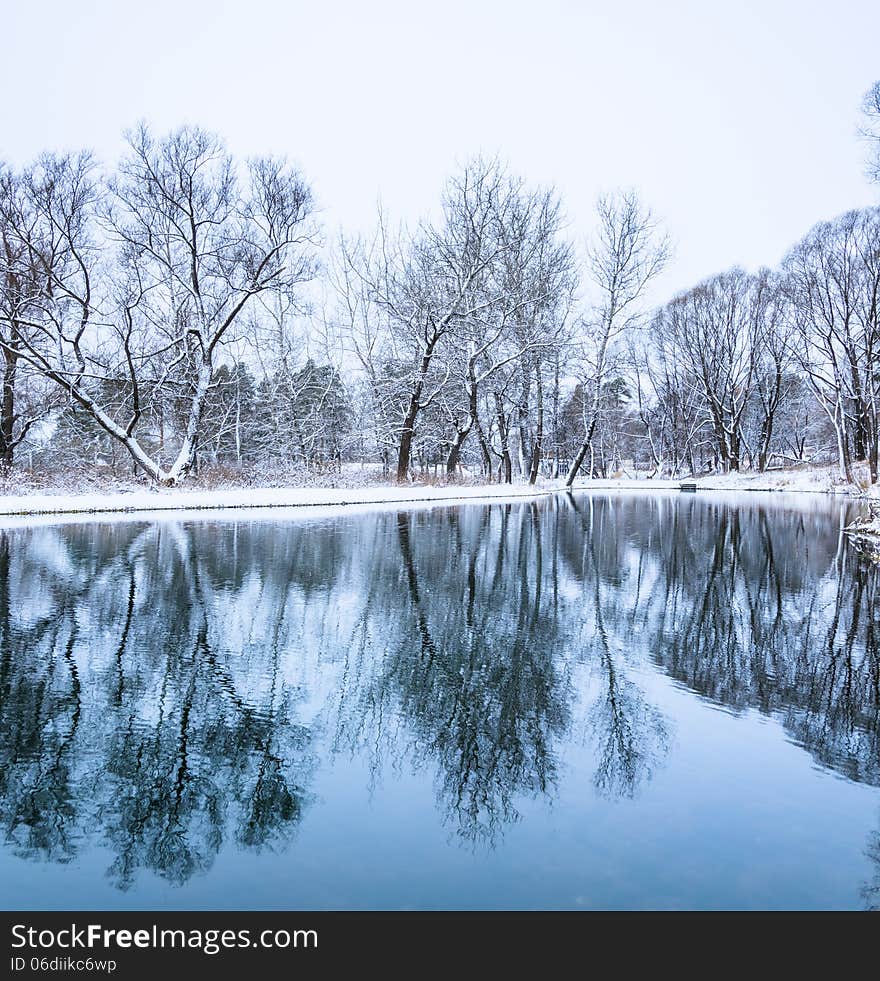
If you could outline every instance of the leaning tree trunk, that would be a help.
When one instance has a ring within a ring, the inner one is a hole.
[[[167,486],[175,486],[183,482],[194,467],[203,411],[213,372],[210,360],[205,358],[199,366],[194,393],[192,398],[187,426],[182,445],[174,462],[168,472],[160,478],[160,482]]]
[[[596,426],[596,417],[594,415],[592,420],[588,427],[585,438],[578,451],[570,468],[566,478],[566,486],[570,488],[573,484],[580,470],[584,460],[591,448]]]
[[[456,434],[447,457],[445,468],[447,477],[451,477],[455,475],[457,469],[460,461],[460,453],[470,431],[470,424],[464,429],[457,429]]]

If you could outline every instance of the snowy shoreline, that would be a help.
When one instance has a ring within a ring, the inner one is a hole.
[[[299,487],[139,490],[102,493],[31,493],[0,496],[0,517],[24,517],[28,516],[207,511],[271,508],[357,507],[396,504],[460,503],[525,499],[534,499],[566,491],[562,481],[552,481],[532,487],[524,484],[448,485],[443,486],[393,485],[377,484],[346,488]],[[831,469],[817,468],[803,471],[780,471],[767,474],[743,474],[711,475],[693,479],[699,491],[749,491],[846,495],[856,497],[865,495],[858,487],[835,482]],[[577,492],[604,491],[672,492],[680,490],[682,479],[619,478],[578,481],[572,489]]]
[[[532,499],[553,493],[558,489],[541,486],[527,489],[525,485],[497,485],[450,487],[431,487],[378,485],[352,488],[237,488],[205,490],[170,489],[107,493],[65,494],[29,494],[0,497],[0,517],[16,517],[67,514],[73,515],[181,511],[202,511],[328,507],[353,507],[372,505],[445,502],[464,503],[473,500],[488,500]]]

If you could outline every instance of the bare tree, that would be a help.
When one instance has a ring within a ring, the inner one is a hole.
[[[665,309],[656,326],[670,335],[677,358],[682,361],[693,383],[698,387],[711,428],[717,460],[724,471],[740,469],[743,439],[743,422],[752,392],[756,370],[756,344],[757,322],[752,310],[751,280],[741,269],[735,269],[710,279],[675,298]]]
[[[532,484],[536,481],[544,450],[546,389],[548,368],[564,342],[576,281],[572,246],[562,236],[561,208],[554,191],[528,189],[516,181],[499,216],[497,233],[503,246],[484,283],[491,301],[481,315],[462,327],[458,358],[454,360],[453,376],[458,381],[462,395],[458,410],[451,414],[454,431],[446,469],[451,475],[469,434],[476,429],[487,474],[491,475],[491,457],[495,453],[502,461],[505,481],[512,480],[509,438],[511,427],[517,431],[521,472]],[[481,416],[483,386],[491,384],[496,408]],[[493,446],[493,419],[497,435],[505,434],[498,448]]]
[[[852,460],[868,458],[875,481],[877,469],[877,375],[875,365],[880,342],[878,316],[880,304],[880,208],[849,212],[832,221],[818,224],[791,251],[785,261],[786,276],[785,286],[790,299],[790,312],[798,334],[796,351],[799,363],[834,431],[841,479],[853,482]]]
[[[42,158],[26,177],[27,194],[37,219],[31,228],[20,222],[15,236],[39,262],[42,278],[38,300],[39,314],[17,326],[6,320],[22,346],[21,358],[60,386],[106,432],[125,446],[138,467],[157,483],[176,484],[185,479],[195,460],[203,410],[224,343],[235,338],[256,298],[271,293],[291,293],[314,273],[311,193],[302,178],[282,161],[261,157],[240,168],[216,136],[189,126],[157,141],[143,125],[129,135],[129,152],[110,181],[101,180],[89,155]],[[169,466],[164,466],[151,434],[141,432],[152,403],[170,397],[185,402],[184,419]],[[105,400],[108,381],[118,396],[115,402]]]
[[[629,346],[628,365],[635,398],[637,415],[642,425],[650,459],[656,474],[676,476],[684,470],[694,471],[696,454],[703,444],[705,432],[705,414],[703,402],[690,374],[678,356],[674,339],[662,329],[665,313],[661,310],[655,315],[648,335],[632,339]]]
[[[396,444],[398,482],[408,478],[419,423],[435,415],[454,431],[450,440],[438,434],[435,444],[445,449],[445,469],[454,472],[469,434],[477,430],[486,457],[490,439],[479,417],[481,385],[506,367],[526,357],[527,371],[532,370],[528,354],[545,342],[535,339],[548,322],[565,277],[571,275],[570,249],[556,240],[560,223],[558,205],[550,192],[525,192],[521,182],[508,176],[497,160],[473,160],[444,189],[441,221],[421,224],[413,234],[403,230],[392,237],[381,214],[374,242],[342,243],[343,272],[336,277],[343,296],[343,315],[351,331],[353,348],[374,390],[381,428],[393,430]]]
[[[866,168],[869,179],[874,182],[880,182],[880,81],[877,81],[864,95],[862,106],[864,121],[860,131],[868,146],[868,152]]]
[[[643,206],[634,191],[619,191],[599,198],[597,206],[599,228],[587,254],[588,273],[599,293],[599,300],[590,323],[589,394],[584,401],[584,437],[566,477],[566,486],[571,487],[591,446],[598,422],[603,385],[607,382],[612,344],[628,329],[635,325],[642,313],[640,304],[649,285],[666,265],[670,255],[670,241],[660,230],[652,212]]]
[[[752,455],[760,471],[764,472],[769,465],[778,415],[796,387],[793,377],[795,362],[791,323],[786,306],[786,299],[778,277],[764,268],[753,278],[750,293],[750,309],[755,347],[754,390],[758,409],[757,434],[757,448]]]
[[[404,231],[392,242],[381,215],[378,236],[370,249],[361,242],[344,245],[344,255],[352,273],[349,284],[360,280],[370,309],[364,322],[377,339],[359,347],[369,358],[377,399],[384,403],[383,414],[396,420],[397,459],[396,476],[399,483],[408,479],[417,419],[436,399],[448,376],[435,378],[438,348],[458,321],[472,312],[469,303],[472,284],[485,266],[484,221],[457,227],[447,214],[446,228],[438,229],[423,225],[413,236]],[[455,232],[464,233],[464,241],[455,241]]]
[[[41,275],[35,255],[17,235],[15,229],[21,225],[28,226],[35,220],[23,192],[21,177],[0,163],[0,346],[3,356],[0,398],[0,466],[7,468],[13,464],[15,450],[27,436],[32,427],[46,415],[53,403],[52,394],[36,383],[33,372],[22,372],[29,367],[21,358],[25,336],[32,336],[33,330],[28,323],[35,313]]]

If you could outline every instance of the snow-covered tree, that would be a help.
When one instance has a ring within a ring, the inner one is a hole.
[[[291,294],[314,274],[311,191],[300,175],[282,161],[263,157],[240,165],[215,135],[188,126],[157,140],[143,124],[128,135],[129,150],[114,173],[105,178],[89,155],[43,156],[23,177],[30,219],[14,222],[11,238],[40,272],[36,291],[25,318],[3,318],[20,347],[18,357],[56,384],[129,452],[139,468],[155,482],[173,485],[184,480],[194,465],[205,405],[225,345],[241,335],[258,300],[272,294]],[[155,434],[143,432],[150,399],[184,398],[188,409],[166,463],[160,455]],[[103,402],[96,383],[121,377],[128,382],[117,402]]]

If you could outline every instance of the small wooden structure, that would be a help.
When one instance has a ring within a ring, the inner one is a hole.
[[[685,492],[697,492],[697,485],[695,481],[682,481],[679,486],[680,486],[680,491]]]

